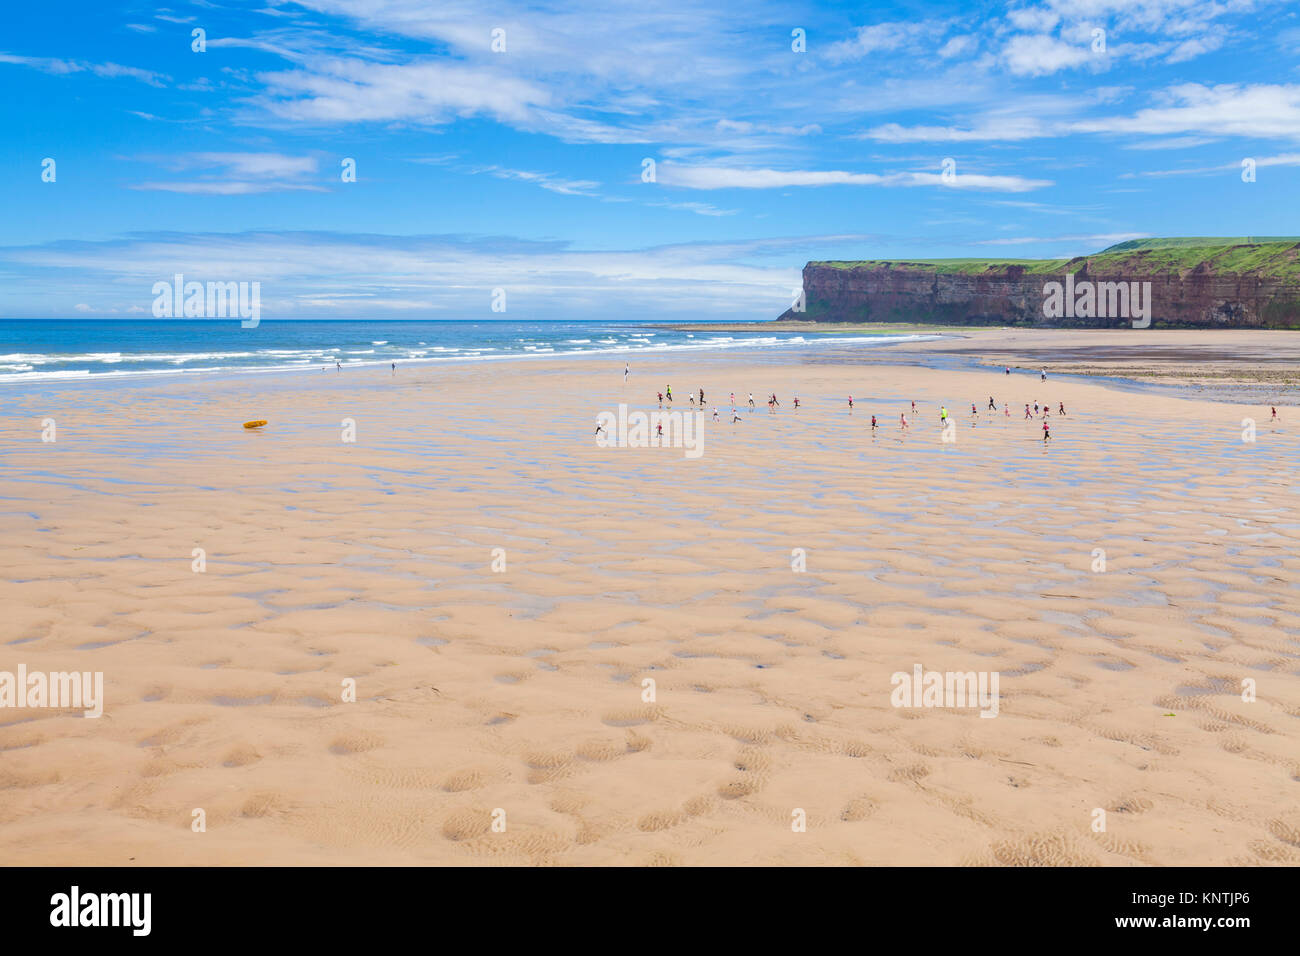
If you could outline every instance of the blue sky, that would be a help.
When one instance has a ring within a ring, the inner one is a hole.
[[[632,317],[771,318],[789,306],[803,263],[811,258],[1077,255],[1141,235],[1296,235],[1300,179],[1300,14],[1295,4],[1262,0],[1053,0],[1025,3],[763,3],[541,4],[342,0],[114,4],[52,2],[9,6],[0,40],[0,315],[26,318],[147,316],[156,280],[260,281],[263,317],[510,319]],[[506,314],[490,311],[493,288],[507,290]],[[356,182],[342,181],[342,160],[355,159]],[[54,159],[54,182],[41,181],[44,159]],[[655,160],[655,182],[643,182],[644,159]],[[1255,160],[1255,182],[1241,178],[1245,158]],[[193,30],[204,30],[206,50],[195,52]]]

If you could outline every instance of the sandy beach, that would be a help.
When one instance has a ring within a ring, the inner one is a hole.
[[[877,865],[1283,865],[1300,863],[1300,477],[1300,408],[1285,373],[1267,383],[1282,418],[1273,423],[1267,405],[1116,388],[1082,378],[1037,373],[1002,374],[1004,356],[1070,352],[1084,333],[981,330],[975,337],[865,351],[819,345],[771,352],[638,355],[625,385],[621,355],[59,386],[3,393],[0,552],[7,623],[0,645],[0,670],[103,672],[103,717],[52,708],[0,708],[0,859],[8,864]],[[710,412],[698,458],[680,448],[599,447],[592,434],[600,412],[652,408],[669,383],[679,412],[701,387]],[[986,720],[975,707],[894,707],[892,674],[925,671],[999,674],[997,717]],[[1253,332],[1195,333],[1220,356],[1189,361],[1235,380]],[[1050,443],[1023,410],[1035,400],[1052,406]],[[1271,332],[1263,350],[1300,347],[1300,333]],[[955,419],[954,442],[941,440],[940,405]],[[743,421],[728,422],[733,390]]]

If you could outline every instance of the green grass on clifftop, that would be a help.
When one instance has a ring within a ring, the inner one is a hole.
[[[900,260],[812,261],[808,266],[838,269],[893,269],[964,274],[1003,273],[1018,266],[1031,276],[1080,271],[1085,265],[1091,273],[1130,275],[1181,275],[1200,268],[1213,274],[1245,275],[1300,282],[1300,237],[1260,237],[1254,238],[1176,237],[1131,240],[1111,246],[1093,255],[1064,259],[987,259],[971,258]]]

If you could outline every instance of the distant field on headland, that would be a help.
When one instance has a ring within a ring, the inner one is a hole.
[[[1115,244],[1093,255],[1056,259],[963,258],[947,259],[822,260],[808,262],[809,266],[839,269],[878,268],[939,270],[970,275],[1020,269],[1026,274],[1049,276],[1075,271],[1085,264],[1090,271],[1176,274],[1204,267],[1217,273],[1247,274],[1286,280],[1300,280],[1300,236],[1292,237],[1188,237],[1137,239]]]

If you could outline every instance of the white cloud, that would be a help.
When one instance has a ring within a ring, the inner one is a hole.
[[[129,188],[141,191],[156,191],[200,195],[240,195],[284,191],[327,191],[322,187],[303,184],[290,184],[275,182],[228,182],[199,180],[201,181],[154,181],[132,184]]]
[[[314,173],[318,167],[317,158],[309,156],[294,156],[277,153],[239,153],[202,152],[192,154],[193,164],[203,165],[226,166],[233,175],[255,177],[288,177]]]
[[[0,248],[0,263],[11,278],[28,268],[40,270],[31,287],[47,288],[50,270],[67,270],[76,287],[101,297],[104,307],[149,307],[154,283],[180,272],[197,281],[260,281],[263,313],[267,317],[309,317],[325,309],[335,314],[349,297],[367,314],[451,314],[491,318],[490,297],[493,287],[509,289],[511,316],[601,315],[612,301],[645,304],[636,314],[706,314],[772,317],[787,307],[803,261],[861,241],[861,236],[808,237],[606,250],[575,249],[563,242],[454,237],[370,236],[259,232],[138,236],[121,240]],[[22,283],[9,281],[0,290],[0,309],[22,295]],[[746,260],[770,256],[777,265],[756,267]]]
[[[718,217],[733,215],[737,214],[737,210],[720,209],[708,203],[690,202],[652,202],[645,204],[651,206],[692,212],[699,215]]]
[[[993,117],[980,120],[977,126],[970,128],[935,126],[904,127],[896,123],[890,123],[875,127],[860,135],[864,138],[893,143],[938,142],[1015,141],[1042,137],[1051,134],[1042,122],[1032,117],[1022,116],[1001,118]]]
[[[1090,63],[1102,66],[1105,57],[1092,51],[1091,45],[1071,44],[1047,35],[1018,35],[1012,37],[1003,48],[1002,57],[1009,71],[1015,75],[1028,76],[1041,76]]]
[[[938,142],[1013,141],[1087,133],[1163,137],[1207,137],[1215,140],[1230,136],[1246,139],[1282,139],[1300,142],[1300,85],[1252,85],[1224,84],[1212,87],[1189,82],[1153,94],[1149,97],[1162,105],[1145,108],[1130,115],[1072,119],[1062,116],[1052,119],[993,114],[977,117],[969,127],[941,126],[902,126],[893,122],[867,130],[861,137],[891,143]],[[1162,143],[1152,143],[1147,148],[1162,148]]]
[[[853,39],[836,42],[828,48],[826,56],[832,62],[857,60],[875,53],[896,51],[915,47],[923,40],[930,40],[943,31],[933,24],[922,22],[887,22],[858,28]]]
[[[1131,116],[1078,121],[1069,126],[1075,132],[1127,133],[1159,136],[1196,133],[1219,136],[1236,136],[1244,138],[1280,138],[1300,140],[1300,85],[1252,85],[1221,84],[1213,87],[1188,82],[1168,89],[1159,97],[1167,104],[1141,110]]]
[[[979,43],[973,35],[959,35],[951,38],[936,52],[939,57],[945,59],[949,59],[963,55],[973,51]]]
[[[1218,49],[1223,45],[1223,36],[1204,36],[1186,40],[1176,46],[1166,59],[1167,63],[1180,63]]]
[[[1045,33],[1055,28],[1060,20],[1059,15],[1048,9],[1033,7],[1008,10],[1007,20],[1016,28],[1023,31]]]
[[[115,78],[124,77],[137,80],[156,87],[163,87],[171,79],[167,75],[109,62],[99,63],[51,58],[22,56],[0,53],[0,63],[6,63],[27,66],[54,75],[66,75],[87,72],[106,78]]]
[[[494,166],[471,169],[471,173],[486,173],[500,179],[520,181],[536,185],[546,190],[565,195],[596,196],[595,190],[602,184],[597,181],[564,179],[553,174],[506,168]]]
[[[524,124],[532,118],[532,111],[552,103],[551,94],[543,88],[504,71],[431,61],[400,65],[375,63],[352,59],[333,58],[313,61],[307,70],[260,73],[267,90],[253,100],[274,116],[307,124],[396,121],[433,125],[448,122],[456,118],[485,115],[507,123]]]
[[[1090,235],[1071,235],[1051,237],[1021,237],[984,240],[977,243],[979,245],[1005,245],[1046,244],[1064,242],[1085,242],[1109,245],[1134,239],[1149,238],[1150,233],[1130,232],[1120,233],[1094,234]]]
[[[162,164],[174,170],[207,169],[206,173],[196,180],[157,180],[130,185],[131,189],[202,195],[239,195],[283,191],[328,191],[319,184],[301,180],[315,175],[318,167],[317,158],[310,156],[293,156],[280,153],[220,152],[199,152],[164,158]]]
[[[1242,161],[1248,157],[1243,157],[1232,162],[1211,166],[1189,167],[1166,170],[1150,170],[1126,174],[1125,178],[1152,177],[1163,177],[1187,175],[1202,175],[1221,174],[1228,171],[1239,173],[1242,168]],[[1252,157],[1256,168],[1263,168],[1281,166],[1300,166],[1300,153],[1292,153],[1269,156]]]
[[[940,173],[920,172],[906,172],[885,174],[851,172],[840,170],[785,170],[715,166],[686,166],[675,164],[661,164],[657,179],[664,185],[703,190],[731,188],[758,189],[844,185],[881,186],[949,186],[962,188],[1017,192],[1026,191],[1051,185],[1050,181],[1018,177],[963,173],[950,180],[945,180]]]

